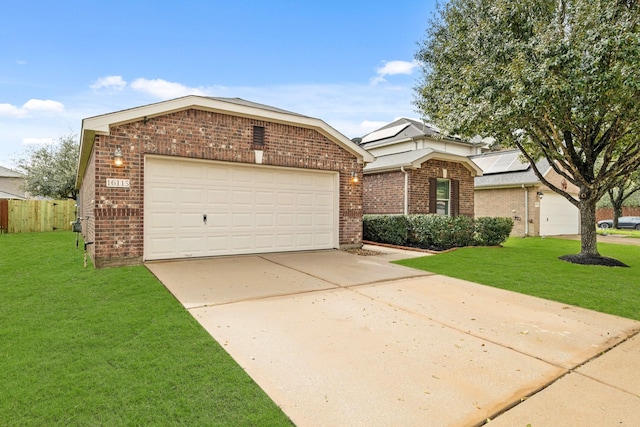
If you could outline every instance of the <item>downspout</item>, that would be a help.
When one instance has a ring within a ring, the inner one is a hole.
[[[525,213],[524,218],[525,216],[525,236],[529,236],[529,218],[528,197],[528,190],[527,188],[523,183],[522,187],[525,191],[524,190],[525,200],[524,198]]]
[[[404,215],[408,215],[408,172],[403,168],[405,167],[401,166],[401,171],[404,175]]]

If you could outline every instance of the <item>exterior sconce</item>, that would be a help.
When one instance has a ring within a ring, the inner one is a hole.
[[[356,171],[352,171],[351,175],[351,179],[352,183],[358,183],[359,181],[359,179]]]
[[[123,167],[124,163],[123,162],[123,158],[121,148],[120,146],[117,146],[113,156],[113,166],[116,167]]]
[[[541,191],[537,191],[537,193],[536,193],[541,201],[542,197],[543,198],[544,193]]]

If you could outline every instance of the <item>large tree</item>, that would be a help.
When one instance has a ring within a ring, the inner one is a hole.
[[[469,137],[477,135],[494,137],[501,145],[518,147],[543,183],[578,207],[581,217],[581,253],[568,260],[583,263],[602,263],[597,249],[595,211],[597,201],[622,178],[640,167],[640,14],[640,5],[637,0],[452,0],[439,8],[415,57],[422,63],[423,79],[417,89],[416,104],[425,116],[448,132]],[[577,198],[547,181],[534,163],[545,156],[556,172],[581,189]]]
[[[79,145],[76,135],[71,134],[60,138],[57,143],[31,149],[21,158],[17,162],[18,169],[25,175],[25,184],[24,189],[32,196],[38,196],[47,198],[64,199],[70,197],[75,199],[77,192],[75,185],[75,175],[79,149]]]

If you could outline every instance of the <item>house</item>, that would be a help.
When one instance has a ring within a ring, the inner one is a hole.
[[[88,252],[96,267],[136,264],[146,261],[239,254],[325,249],[360,246],[362,237],[362,190],[360,181],[365,163],[373,161],[372,155],[321,120],[237,98],[186,97],[84,119],[82,125],[76,185],[80,195],[79,203],[83,234]]]
[[[480,154],[470,158],[483,170],[482,175],[475,178],[475,217],[510,217],[514,219],[514,227],[511,236],[543,236],[573,234],[580,234],[580,221],[579,210],[565,198],[549,189],[536,175],[530,163],[522,160],[519,150],[506,150]],[[579,190],[555,172],[546,159],[542,159],[535,164],[548,181],[578,198]]]
[[[483,152],[484,142],[468,142],[457,138],[445,136],[432,126],[412,119],[401,118],[363,137],[359,142],[360,146],[375,156],[375,160],[365,166],[363,180],[364,214],[401,214],[430,213],[456,216],[461,215],[474,217],[474,178],[482,174],[482,170],[466,156]]]
[[[23,200],[28,197],[23,188],[25,183],[23,175],[13,170],[0,166],[0,199],[18,199]]]

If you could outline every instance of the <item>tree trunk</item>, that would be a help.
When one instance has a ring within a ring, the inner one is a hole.
[[[580,200],[581,233],[581,251],[579,255],[589,257],[599,257],[600,255],[597,249],[596,217],[596,203],[597,201],[590,198]]]
[[[618,220],[622,215],[622,210],[623,200],[616,200],[613,204],[613,228],[617,228],[618,226]]]

